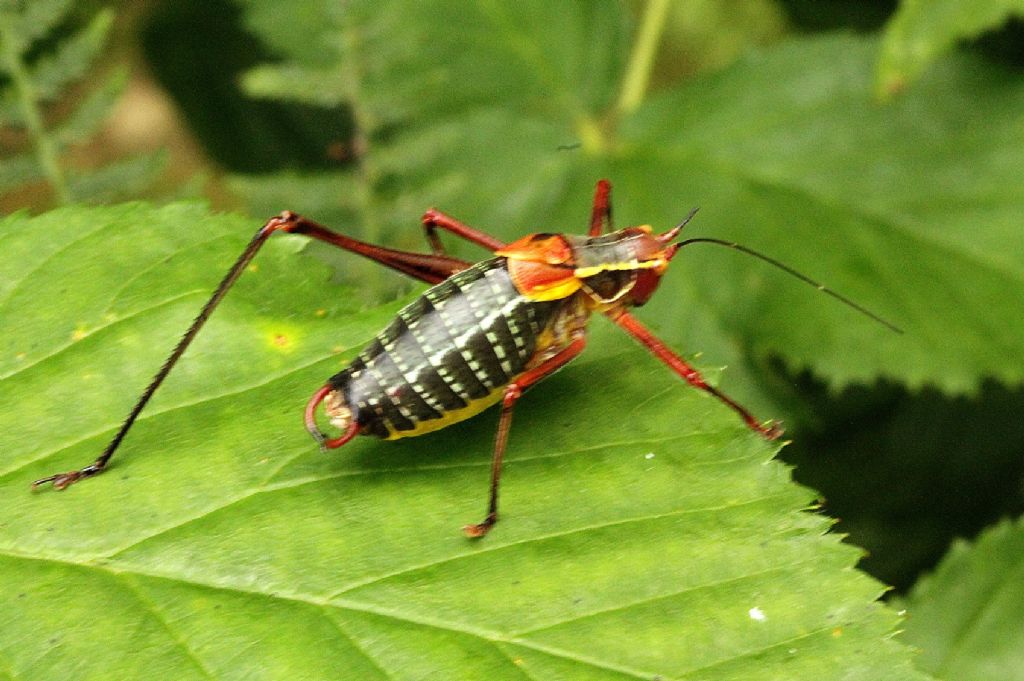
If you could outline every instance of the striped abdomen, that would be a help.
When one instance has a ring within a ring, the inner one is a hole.
[[[501,398],[503,387],[524,370],[538,349],[538,340],[558,307],[565,301],[537,302],[520,295],[510,279],[504,258],[492,258],[465,270],[435,286],[401,310],[391,324],[344,370],[329,379],[336,395],[332,402],[351,413],[345,417],[355,419],[362,433],[385,438],[397,438],[429,432],[475,414]]]

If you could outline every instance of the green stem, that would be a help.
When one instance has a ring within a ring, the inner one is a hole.
[[[663,33],[671,0],[648,0],[642,18],[636,41],[625,74],[619,98],[616,107],[616,117],[630,113],[640,106],[646,92],[660,40]]]
[[[58,160],[57,146],[45,127],[36,91],[16,46],[16,42],[9,33],[9,29],[0,23],[0,43],[3,47],[0,55],[11,78],[20,106],[25,123],[34,141],[37,160],[60,202],[68,203],[72,200],[65,177]]]

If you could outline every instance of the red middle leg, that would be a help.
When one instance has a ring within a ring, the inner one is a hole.
[[[585,337],[579,336],[555,355],[534,368],[527,371],[506,387],[496,436],[492,462],[489,503],[487,516],[481,523],[464,526],[463,530],[468,537],[477,538],[484,536],[498,520],[498,496],[503,457],[507,440],[514,405],[528,387],[549,375],[566,364],[583,351],[586,342]]]
[[[275,228],[297,234],[301,234],[366,257],[405,274],[430,284],[436,284],[456,273],[470,267],[472,263],[440,253],[424,254],[391,249],[364,242],[333,231],[313,221],[290,212],[286,212],[277,218]]]
[[[493,252],[502,249],[506,244],[492,236],[465,224],[435,209],[430,209],[423,214],[422,221],[428,242],[435,255],[444,255],[446,251],[436,231],[439,227]]]

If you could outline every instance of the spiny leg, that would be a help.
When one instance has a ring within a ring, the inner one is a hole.
[[[502,465],[514,405],[528,387],[559,369],[583,351],[585,344],[585,337],[579,336],[559,352],[536,367],[527,371],[506,387],[502,404],[502,409],[497,430],[492,461],[488,510],[486,517],[481,523],[464,526],[463,531],[468,537],[477,538],[484,536],[498,520],[498,506],[499,488]]]
[[[228,272],[139,398],[111,441],[100,456],[92,463],[78,470],[51,475],[34,481],[33,488],[50,482],[58,490],[63,489],[77,481],[102,472],[141,412],[186,350],[215,309],[269,237],[279,231],[304,235],[361,255],[428,283],[437,283],[469,266],[467,262],[449,256],[412,253],[376,246],[339,234],[287,210],[268,221],[254,236]]]
[[[493,252],[503,248],[506,244],[494,237],[467,225],[435,209],[428,209],[421,218],[428,242],[434,254],[439,256],[447,254],[437,232],[438,228],[446,230],[458,236]]]
[[[729,397],[706,382],[699,372],[677,355],[630,314],[620,310],[615,310],[607,314],[616,324],[628,332],[670,368],[675,373],[692,385],[711,394],[737,412],[748,426],[768,439],[773,440],[781,436],[783,431],[777,422],[771,421],[763,424],[756,420],[750,412]]]
[[[607,231],[612,231],[611,183],[607,180],[601,179],[596,183],[589,229],[588,233],[590,237],[598,236]]]

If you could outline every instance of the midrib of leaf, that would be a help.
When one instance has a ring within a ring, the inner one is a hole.
[[[1001,593],[1010,588],[1017,588],[1024,578],[1024,560],[1021,560],[1012,572],[1001,579],[999,587],[989,593],[987,598],[974,609],[969,618],[965,619],[956,634],[951,644],[946,648],[946,652],[934,673],[937,678],[953,678],[948,676],[950,665],[958,659],[960,652],[973,632],[975,625],[979,622]]]
[[[335,609],[366,613],[415,625],[472,636],[494,645],[508,643],[564,659],[648,680],[657,676],[656,672],[638,670],[523,638],[518,634],[505,635],[498,631],[444,621],[439,619],[412,615],[403,611],[348,599],[319,598],[310,594],[284,592],[277,589],[271,594],[237,585],[164,574],[154,571],[144,571],[137,568],[123,569],[106,564],[21,554],[15,551],[0,550],[0,554],[13,559],[41,562],[104,574],[121,584],[126,575],[172,581],[176,583],[263,598],[300,603],[321,608],[328,612]],[[691,675],[732,661],[737,658],[748,657],[831,631],[835,625],[829,624],[788,639],[746,651],[699,668],[686,671],[684,677],[659,677],[668,681],[673,678],[681,680]],[[680,590],[680,594],[713,587],[717,584],[741,580],[759,574],[751,573],[739,577],[696,585]],[[169,628],[165,627],[172,640],[178,641]],[[541,540],[546,537],[537,537],[529,541]],[[809,562],[800,560],[797,564]]]
[[[10,34],[11,28],[5,21],[0,21],[0,45],[4,45],[1,55],[12,82],[26,124],[34,141],[37,159],[60,202],[68,203],[71,198],[66,179],[58,161],[56,140],[49,134],[44,125],[38,97],[21,54],[17,49],[18,40]]]

